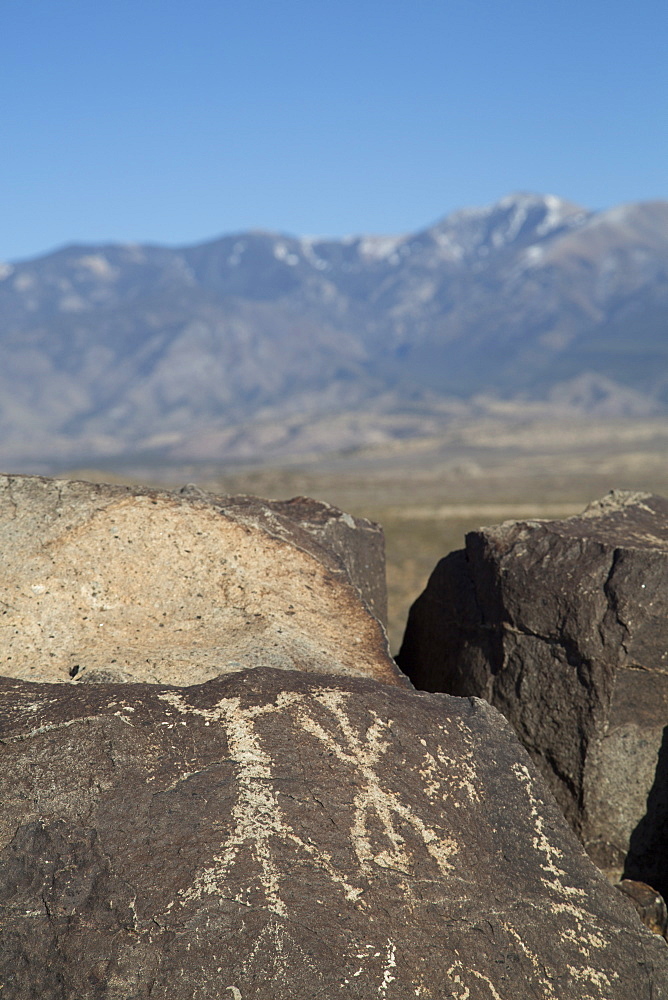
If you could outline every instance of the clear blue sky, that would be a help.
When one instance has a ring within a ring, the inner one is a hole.
[[[668,197],[668,5],[665,0],[487,0],[85,0],[0,0],[1,218],[0,261],[32,256],[69,242],[132,241],[182,244],[248,228],[333,236],[357,232],[395,233],[419,229],[458,207],[487,204],[515,190],[550,192],[597,209],[621,202]]]

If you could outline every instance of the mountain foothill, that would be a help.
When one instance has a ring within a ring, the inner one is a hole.
[[[123,244],[68,246],[41,257],[0,265],[0,448],[5,464],[65,463],[84,457],[95,461],[132,454],[173,461],[186,458],[234,460],[318,453],[409,438],[502,400],[519,408],[540,405],[561,416],[650,417],[664,413],[668,402],[668,201],[654,201],[593,212],[550,195],[514,194],[487,208],[461,210],[418,232],[399,236],[360,236],[338,239],[302,238],[261,231],[243,232],[187,247]]]

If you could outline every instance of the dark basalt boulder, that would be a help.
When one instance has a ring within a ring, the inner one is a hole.
[[[645,883],[627,879],[623,879],[614,886],[631,901],[642,920],[653,932],[659,934],[668,940],[668,910],[665,900],[650,886]]]
[[[188,688],[135,684],[52,685],[0,678],[0,979],[2,1000],[267,1000],[451,998],[478,1000],[665,1000],[668,996],[668,949],[588,860],[504,718],[483,701],[419,693],[365,679],[257,668]]]
[[[258,665],[371,676],[390,684],[408,684],[390,657],[382,621],[385,611],[383,534],[379,526],[313,500],[267,501],[254,497],[226,497],[206,493],[190,485],[178,492],[21,476],[1,476],[0,481],[0,547],[4,569],[0,577],[0,620],[3,642],[0,652],[0,674],[40,681],[130,681],[181,684],[201,683],[219,674]]]
[[[398,661],[417,688],[485,698],[505,715],[547,780],[568,820],[599,867],[648,883],[665,896],[668,886],[668,499],[648,494],[617,491],[588,507],[582,515],[563,520],[511,522],[469,533],[464,550],[450,554],[438,564],[426,588],[412,608]]]

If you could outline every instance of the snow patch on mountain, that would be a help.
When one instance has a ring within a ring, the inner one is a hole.
[[[299,247],[306,261],[318,271],[325,271],[330,270],[331,264],[318,253],[318,247],[323,245],[324,241],[318,237],[307,237],[299,238]]]
[[[536,232],[539,236],[543,236],[566,225],[571,227],[585,224],[591,213],[553,195],[548,194],[543,198],[547,210],[544,219],[536,228]]]
[[[516,192],[487,207],[461,210],[446,217],[428,231],[432,239],[451,259],[459,261],[474,258],[484,258],[521,242],[538,243],[563,229],[583,225],[590,216],[588,212],[569,202],[552,195],[540,195]]]
[[[539,267],[545,259],[545,249],[543,246],[534,244],[526,249],[521,256],[521,264],[527,268],[532,268]]]
[[[90,254],[79,257],[75,262],[78,267],[90,272],[97,278],[104,280],[114,280],[118,274],[118,269],[112,265],[104,255],[100,254]]]
[[[278,260],[283,262],[289,266],[296,266],[299,262],[299,256],[291,251],[287,245],[283,242],[279,242],[274,245],[273,251],[274,257]]]
[[[390,257],[400,244],[405,237],[401,236],[368,236],[360,238],[358,246],[359,252],[361,256],[368,260],[380,260]]]

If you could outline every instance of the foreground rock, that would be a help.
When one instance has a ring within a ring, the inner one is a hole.
[[[579,1000],[660,1000],[668,996],[668,947],[643,927],[634,909],[590,864],[503,718],[483,702],[422,694],[365,680],[255,668],[188,689],[138,685],[43,685],[0,679],[0,895],[4,926],[0,944],[2,1000],[101,1000],[130,997],[140,1000],[309,1000],[315,997],[402,1000],[407,997]]]
[[[485,698],[504,713],[546,778],[570,822],[599,866],[650,884],[665,896],[668,891],[668,749],[664,736],[668,722],[668,500],[647,494],[616,492],[587,508],[582,515],[560,521],[510,522],[468,534],[465,549],[442,559],[412,610],[398,661],[417,687]]]
[[[614,886],[631,901],[642,920],[653,932],[659,934],[668,940],[668,912],[665,901],[662,896],[645,883],[624,879]]]
[[[384,631],[377,618],[384,615],[384,554],[381,528],[313,500],[264,501],[251,497],[219,497],[188,486],[178,493],[22,476],[4,476],[0,478],[0,543],[4,570],[0,576],[1,674],[29,679],[51,681],[138,681],[181,684],[203,682],[218,674],[257,665],[371,676],[390,683],[407,683],[390,658]]]

